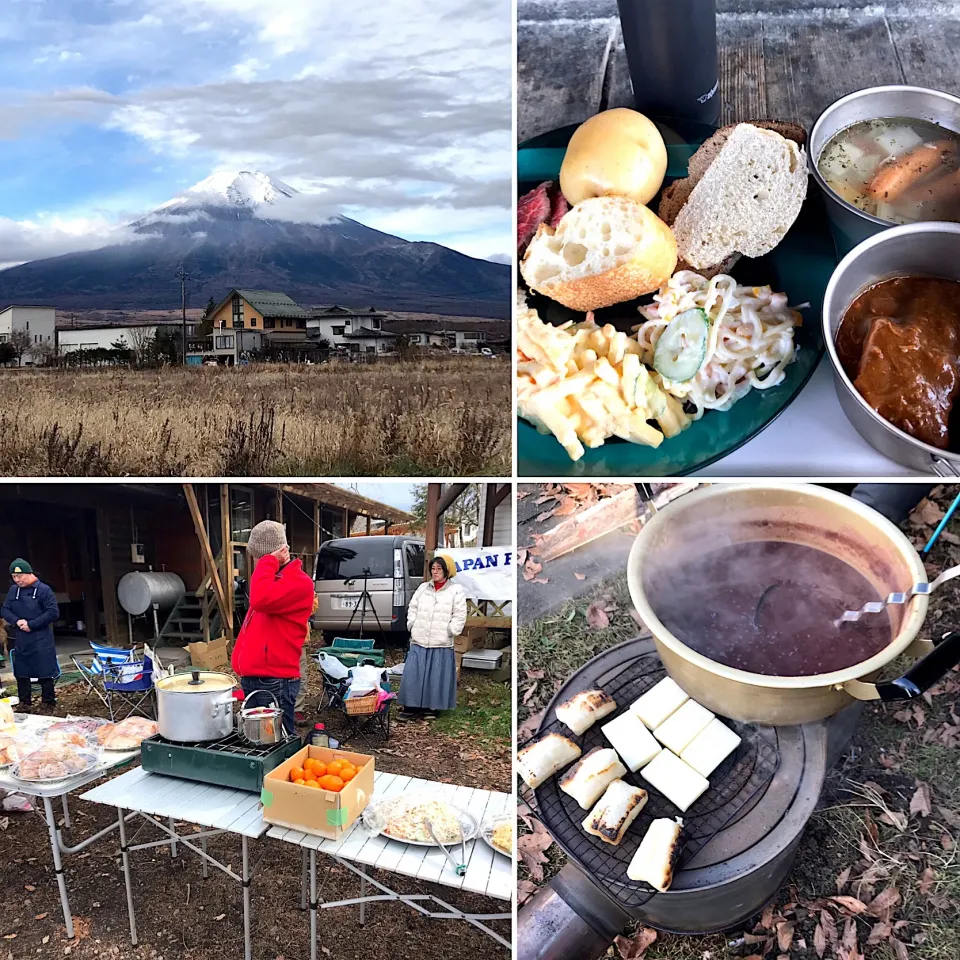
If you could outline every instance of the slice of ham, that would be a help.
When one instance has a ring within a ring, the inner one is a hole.
[[[555,228],[564,214],[569,211],[569,205],[560,190],[559,184],[553,181],[548,181],[541,184],[533,190],[519,198],[517,213],[518,256],[522,257],[529,243],[542,223],[546,223]]]

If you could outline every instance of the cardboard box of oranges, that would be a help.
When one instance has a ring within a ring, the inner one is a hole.
[[[265,775],[261,795],[264,821],[333,839],[337,838],[351,826],[367,805],[374,791],[374,760],[372,756],[308,745]]]

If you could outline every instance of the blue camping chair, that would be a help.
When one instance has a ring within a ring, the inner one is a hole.
[[[151,719],[156,719],[156,708],[153,675],[153,660],[145,654],[141,660],[131,660],[107,667],[103,677],[103,686],[106,704],[112,721],[116,722],[134,715],[138,715]]]
[[[91,654],[75,655],[70,658],[87,686],[87,694],[94,693],[109,710],[110,706],[105,685],[107,681],[118,681],[117,670],[125,665],[130,665],[136,663],[136,649],[115,648],[90,641]]]

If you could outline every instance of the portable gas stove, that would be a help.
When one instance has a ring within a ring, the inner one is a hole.
[[[662,798],[653,794],[640,818],[619,847],[609,846],[582,830],[583,811],[558,790],[553,778],[536,790],[537,814],[568,858],[568,864],[518,914],[518,960],[551,960],[575,956],[584,960],[601,956],[632,919],[665,931],[689,934],[707,933],[737,927],[774,897],[789,874],[806,824],[814,810],[828,769],[846,746],[864,706],[858,704],[827,721],[791,727],[769,727],[728,722],[744,740],[738,749],[710,778],[711,788],[684,816],[686,838],[671,888],[665,894],[626,879],[626,868],[651,818],[676,814]],[[540,734],[557,727],[554,707],[581,690],[601,688],[625,706],[665,674],[651,639],[635,639],[619,645],[594,658],[566,682],[545,712]],[[584,752],[601,742],[598,724],[581,737]]]
[[[141,762],[144,769],[151,772],[259,793],[266,774],[302,748],[302,741],[297,737],[289,738],[278,744],[259,746],[252,745],[237,732],[219,740],[191,743],[175,742],[156,735],[141,742]]]

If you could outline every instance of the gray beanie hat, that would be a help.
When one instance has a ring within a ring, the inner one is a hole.
[[[257,523],[252,529],[247,544],[247,550],[254,560],[258,560],[262,557],[279,549],[287,544],[286,531],[284,525],[276,521],[267,520]]]

